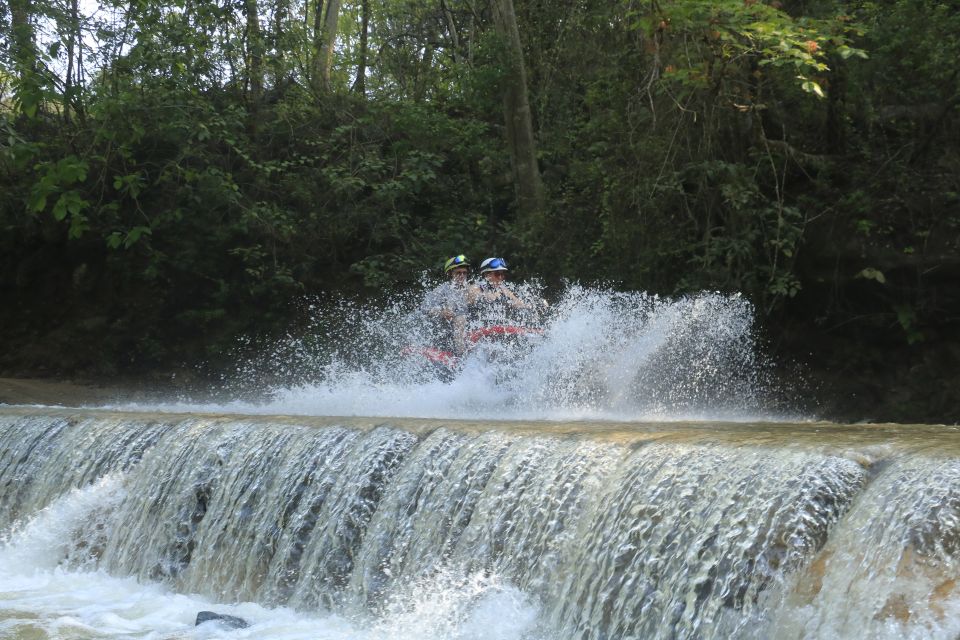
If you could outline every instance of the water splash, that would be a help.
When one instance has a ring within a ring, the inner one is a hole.
[[[297,336],[287,336],[244,363],[226,379],[225,389],[234,399],[202,403],[187,401],[139,407],[184,411],[222,411],[267,414],[344,415],[512,419],[688,420],[693,419],[784,419],[780,390],[754,339],[753,306],[742,297],[709,293],[669,300],[641,293],[568,285],[543,316],[520,320],[537,329],[510,341],[478,340],[452,370],[429,360],[419,350],[440,343],[441,322],[418,311],[422,291],[408,292],[378,303],[359,303],[343,300],[311,307],[309,329]],[[517,287],[522,298],[541,299],[542,291],[534,284]],[[478,319],[468,329],[484,324]]]

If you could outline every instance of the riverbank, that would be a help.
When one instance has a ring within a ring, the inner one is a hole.
[[[82,381],[18,378],[0,378],[0,404],[21,405],[90,406],[109,404],[120,400],[129,401],[149,397],[150,393],[134,384],[102,384]]]

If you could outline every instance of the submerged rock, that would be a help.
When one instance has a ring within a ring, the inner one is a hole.
[[[195,626],[212,621],[216,621],[230,629],[240,629],[250,627],[249,623],[243,619],[238,617],[224,614],[220,614],[210,611],[200,611],[197,615]]]

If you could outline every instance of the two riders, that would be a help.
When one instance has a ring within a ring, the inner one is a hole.
[[[444,330],[446,346],[457,356],[463,355],[471,344],[471,339],[497,328],[501,334],[512,328],[509,333],[515,333],[517,325],[527,325],[536,320],[540,309],[546,306],[545,301],[525,302],[506,281],[509,269],[505,260],[499,257],[487,258],[480,265],[479,272],[481,279],[475,283],[470,280],[470,264],[467,258],[462,254],[449,258],[443,267],[448,279],[426,295],[423,307],[428,314],[439,319]]]

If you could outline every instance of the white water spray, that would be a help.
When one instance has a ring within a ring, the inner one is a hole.
[[[758,352],[753,333],[753,307],[743,297],[708,294],[674,299],[570,285],[534,324],[536,330],[504,344],[478,340],[453,368],[438,376],[438,366],[420,355],[420,349],[438,344],[442,322],[419,311],[420,292],[397,296],[382,305],[343,302],[314,308],[309,331],[297,337],[287,337],[240,367],[227,386],[238,395],[250,396],[251,386],[261,393],[254,401],[228,400],[212,403],[182,402],[126,407],[184,411],[229,411],[238,413],[459,418],[463,419],[656,420],[723,419],[727,420],[784,419],[773,377]],[[520,286],[520,296],[535,300],[542,294],[536,286]]]

